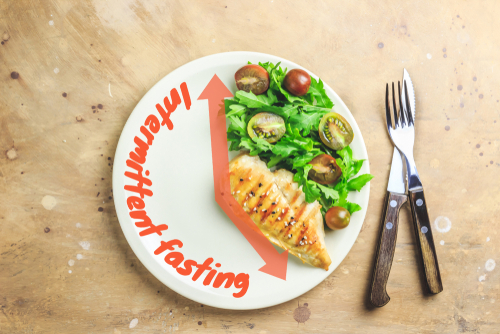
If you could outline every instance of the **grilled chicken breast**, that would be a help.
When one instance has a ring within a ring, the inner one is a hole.
[[[230,183],[232,195],[271,242],[284,249],[288,249],[290,253],[313,266],[328,270],[331,260],[325,246],[324,237],[323,219],[320,211],[321,206],[317,201],[308,204],[305,200],[305,195],[293,180],[293,173],[283,169],[271,172],[263,161],[257,156],[251,156],[247,154],[241,154],[232,160],[229,164]]]

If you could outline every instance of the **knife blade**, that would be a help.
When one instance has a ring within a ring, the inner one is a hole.
[[[379,307],[386,305],[390,299],[386,291],[386,287],[393,260],[397,236],[399,217],[399,210],[403,204],[407,201],[406,189],[404,177],[405,173],[402,157],[398,149],[394,147],[391,167],[381,222],[379,243],[377,249],[371,287],[370,300],[373,305]]]
[[[427,208],[427,203],[425,199],[422,184],[415,186],[407,185],[408,193],[412,216],[413,224],[417,241],[417,249],[424,271],[427,283],[427,287],[430,293],[437,294],[443,290],[436,250],[430,226],[430,221]],[[407,89],[409,104],[415,125],[415,94],[412,81],[407,70],[404,68],[403,77],[403,82]],[[406,105],[406,96],[402,93],[402,98],[403,106]]]
[[[387,191],[394,193],[402,194],[406,194],[406,190],[405,173],[403,165],[403,161],[400,153],[398,149],[394,146],[393,156],[391,166],[390,174],[387,189]]]

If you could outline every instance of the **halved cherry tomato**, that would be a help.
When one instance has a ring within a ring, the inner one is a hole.
[[[253,116],[250,120],[248,124],[247,129],[248,133],[251,138],[257,137],[265,140],[270,143],[276,143],[284,134],[286,130],[285,125],[283,118],[279,116],[272,113],[265,112],[261,112]]]
[[[319,135],[323,143],[327,146],[335,150],[340,150],[349,145],[352,141],[354,137],[353,131],[350,125],[346,119],[339,114],[335,112],[331,112],[324,115],[321,120],[319,127]]]
[[[309,170],[308,177],[314,181],[321,184],[331,184],[336,182],[340,177],[342,173],[341,169],[336,162],[336,161],[332,156],[325,154],[321,154],[310,161],[309,164],[314,166]]]
[[[256,95],[266,92],[269,87],[269,75],[267,71],[262,67],[258,65],[254,64],[242,66],[235,74],[235,80],[238,90],[243,90],[247,92],[251,92],[250,91]]]

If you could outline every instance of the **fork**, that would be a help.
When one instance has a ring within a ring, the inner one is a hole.
[[[413,155],[413,151],[415,136],[414,120],[409,101],[406,81],[403,81],[403,88],[405,96],[405,104],[402,103],[400,87],[400,83],[398,81],[399,115],[398,114],[395,101],[394,83],[392,83],[392,96],[394,119],[394,128],[391,119],[391,115],[389,99],[389,87],[387,83],[386,88],[386,100],[385,98],[387,128],[390,136],[393,143],[403,155],[406,163],[409,202],[410,202],[415,231],[417,242],[418,250],[422,260],[429,292],[435,294],[440,293],[443,289],[435,247],[422,184],[417,170]]]

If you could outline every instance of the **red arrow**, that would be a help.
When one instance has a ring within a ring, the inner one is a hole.
[[[259,255],[263,259],[266,264],[258,270],[286,281],[288,250],[280,254],[267,239],[264,235],[248,215],[231,195],[228,168],[229,164],[227,146],[226,121],[223,100],[227,97],[232,97],[233,95],[216,75],[215,74],[197,100],[208,99],[209,107],[212,155],[215,197],[216,201]]]

